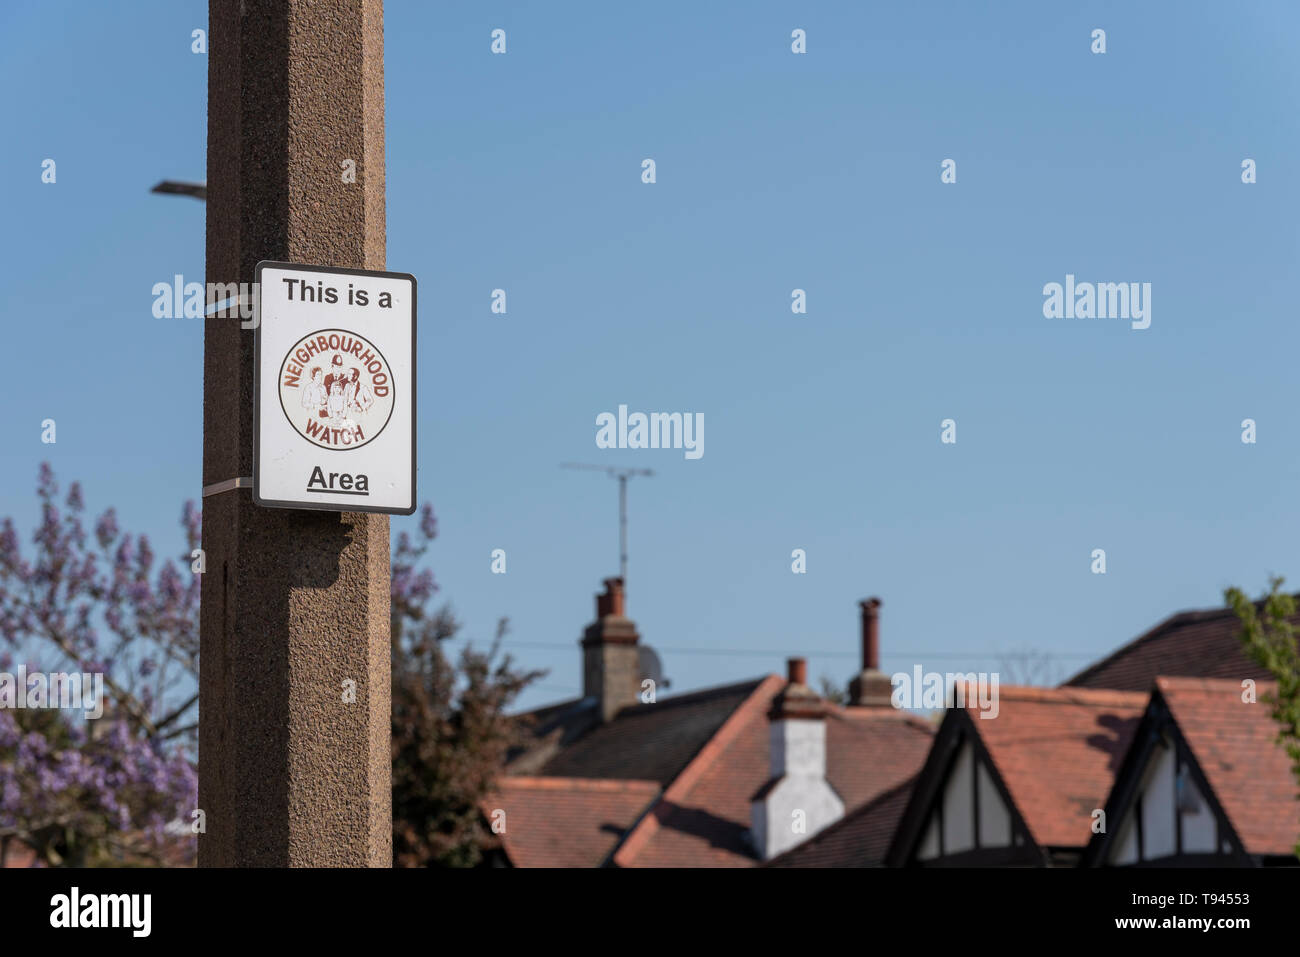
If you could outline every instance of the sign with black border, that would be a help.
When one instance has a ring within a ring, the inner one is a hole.
[[[409,274],[262,261],[256,268],[253,501],[265,507],[412,514],[416,508],[416,278]]]

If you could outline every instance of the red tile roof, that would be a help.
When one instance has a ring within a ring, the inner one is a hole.
[[[660,792],[660,786],[654,781],[578,779],[573,778],[505,776],[499,780],[497,791],[486,798],[482,809],[491,822],[496,810],[504,810],[505,831],[500,836],[506,855],[516,867],[597,867],[603,864],[626,833]]]
[[[617,866],[684,867],[717,866],[753,866],[758,863],[745,837],[750,825],[751,797],[771,776],[767,711],[777,693],[786,685],[785,679],[772,674],[763,680],[666,790],[652,811],[633,830],[613,857]],[[928,751],[933,729],[929,723],[891,708],[829,708],[827,732],[827,778],[849,809],[856,808],[915,774]]]
[[[1189,676],[1193,677],[1271,680],[1271,673],[1246,656],[1239,638],[1242,624],[1231,609],[1219,609],[1182,612],[1169,618],[1067,681],[1064,686],[1102,688],[1148,692],[1158,676]],[[1291,619],[1292,624],[1300,624],[1300,614]]]
[[[14,838],[10,838],[5,849],[5,857],[3,865],[6,869],[11,868],[26,868],[44,866],[37,859],[35,851],[27,845]]]
[[[1117,770],[1146,704],[1148,695],[1142,693],[1074,688],[1053,689],[1002,685],[998,692],[999,711],[996,718],[984,718],[972,707],[969,716],[1030,833],[1040,847],[1084,847],[1091,837],[1092,811],[1103,808]]]
[[[1300,790],[1283,747],[1277,742],[1278,724],[1272,719],[1270,706],[1262,700],[1262,694],[1276,690],[1272,683],[1261,683],[1256,687],[1260,699],[1253,703],[1242,702],[1241,676],[1230,680],[1160,677],[1155,685],[1248,854],[1292,854],[1300,834]]]
[[[169,833],[160,845],[148,839],[140,839],[140,845],[149,848],[150,856],[142,858],[134,853],[124,854],[115,866],[156,866],[174,868],[196,866],[197,837],[187,830],[182,833]],[[5,852],[4,868],[26,868],[47,866],[38,856],[34,849],[16,838],[11,838]]]
[[[882,866],[897,825],[910,799],[916,779],[910,776],[906,781],[886,791],[803,843],[769,861],[764,867],[839,868]]]

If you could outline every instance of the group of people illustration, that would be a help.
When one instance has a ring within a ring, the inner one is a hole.
[[[350,424],[352,414],[363,414],[371,408],[375,400],[370,385],[362,380],[360,370],[355,367],[345,368],[342,356],[336,353],[331,360],[331,370],[328,375],[319,365],[310,369],[310,380],[303,390],[301,402],[303,407],[313,411],[321,418],[327,419],[335,426]]]

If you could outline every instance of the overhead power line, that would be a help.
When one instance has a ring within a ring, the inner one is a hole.
[[[701,648],[669,647],[654,645],[655,651],[671,654],[725,656],[755,658],[769,658],[781,651],[726,648]],[[990,651],[913,651],[881,654],[885,658],[948,658],[1001,657],[1017,653],[1016,648]],[[518,641],[508,639],[503,643],[502,648],[519,647],[553,650],[574,650],[578,643]],[[793,649],[806,656],[856,659],[860,656],[860,652],[840,650],[834,651]],[[1105,656],[1107,651],[1092,653],[1040,652],[1049,657],[1063,659],[1095,660]]]

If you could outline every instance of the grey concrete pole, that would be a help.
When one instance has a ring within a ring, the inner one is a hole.
[[[207,829],[199,838],[199,866],[391,866],[390,641],[389,521],[386,515],[259,508],[245,486],[204,497],[202,543],[206,556],[201,608],[199,803]],[[383,0],[210,0],[206,267],[208,283],[252,282],[260,259],[377,270],[385,267]],[[207,318],[205,331],[203,481],[205,488],[252,474],[254,333],[234,318]],[[355,182],[344,181],[347,160],[355,163]],[[354,682],[356,700],[347,702],[347,682]]]

